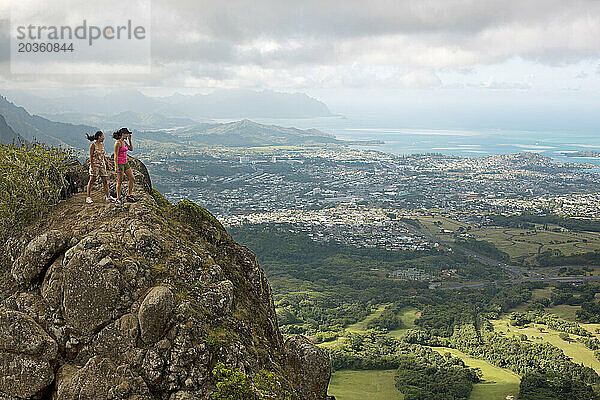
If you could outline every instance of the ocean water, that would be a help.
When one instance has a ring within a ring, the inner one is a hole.
[[[255,119],[257,122],[285,126],[297,127],[302,129],[315,128],[331,134],[340,139],[353,140],[379,140],[385,143],[380,145],[354,147],[373,149],[399,155],[425,153],[437,153],[470,157],[480,157],[496,154],[506,154],[522,152],[535,152],[562,162],[590,163],[596,165],[593,172],[600,172],[600,158],[574,157],[566,157],[565,153],[580,151],[600,151],[600,132],[550,131],[475,129],[432,129],[404,128],[392,120],[368,117],[356,118],[332,117],[286,120],[264,119]]]

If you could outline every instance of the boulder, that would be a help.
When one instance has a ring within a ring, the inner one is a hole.
[[[150,400],[151,396],[145,382],[128,365],[124,364],[118,367],[109,359],[98,357],[93,357],[80,369],[69,364],[65,364],[61,369],[58,375],[56,384],[57,388],[55,400],[78,400],[82,399],[91,400],[121,399],[126,400]]]
[[[90,355],[98,355],[110,359],[116,363],[128,363],[135,366],[140,363],[143,355],[141,349],[136,348],[136,343],[139,336],[138,320],[135,315],[128,313],[118,319],[101,330],[91,345],[86,349],[89,351],[82,351],[84,356]]]
[[[302,400],[324,400],[328,399],[327,390],[331,374],[331,366],[330,359],[323,350],[312,344],[307,337],[298,335],[291,338],[286,341],[284,345],[284,352],[285,362],[284,367],[287,375]]]
[[[94,262],[97,258],[92,251],[81,250],[73,253],[68,262],[64,267],[62,273],[62,278],[64,318],[68,325],[78,333],[85,335],[92,334],[105,325],[113,318],[113,313],[120,299],[121,287],[121,281],[120,272],[105,258],[98,262]]]
[[[0,392],[10,396],[25,398],[32,396],[49,386],[54,381],[54,372],[52,364],[57,357],[58,346],[54,340],[28,315],[15,311],[0,312]]]
[[[170,289],[164,286],[158,286],[151,289],[144,299],[139,309],[138,316],[141,338],[147,344],[152,344],[159,340],[163,335],[165,329],[175,305],[175,299],[173,294]]]
[[[65,250],[69,240],[63,233],[57,230],[51,230],[31,240],[20,257],[14,262],[11,271],[12,276],[14,277],[15,281],[21,284],[29,284],[39,278],[40,276],[56,257]]]

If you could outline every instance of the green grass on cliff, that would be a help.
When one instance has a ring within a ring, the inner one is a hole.
[[[51,206],[57,203],[60,197],[61,190],[65,185],[64,177],[71,154],[69,150],[53,147],[40,143],[29,143],[21,142],[9,145],[0,144],[0,243],[4,242],[8,237],[45,214]]]

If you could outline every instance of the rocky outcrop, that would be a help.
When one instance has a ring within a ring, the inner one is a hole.
[[[311,343],[309,339],[303,336],[296,336],[287,340],[284,347],[285,359],[285,367],[287,374],[291,379],[293,385],[299,393],[303,393],[304,399],[309,400],[321,400],[327,398],[327,390],[331,372],[331,367],[329,358],[325,352]]]
[[[62,314],[68,328],[79,334],[86,336],[95,332],[117,316],[117,307],[125,305],[120,300],[123,283],[120,271],[116,269],[110,257],[103,257],[105,252],[91,248],[99,243],[91,238],[86,238],[68,251],[64,259],[61,273],[62,279],[60,286],[62,293],[58,295],[61,300]]]
[[[5,311],[0,314],[0,392],[23,398],[29,397],[39,392],[50,385],[54,379],[54,369],[53,365],[57,358],[57,344],[31,317],[20,312],[12,311]]]
[[[81,369],[66,363],[58,374],[55,397],[56,400],[103,399],[144,400],[152,399],[147,386],[142,378],[138,375],[126,364],[117,367],[109,358],[92,357]]]
[[[140,335],[143,341],[147,344],[154,344],[158,339],[164,335],[164,331],[168,321],[175,306],[175,302],[173,294],[169,288],[162,286],[158,286],[151,289],[144,299],[139,309],[138,316],[140,331]]]
[[[41,235],[30,241],[22,255],[14,262],[11,272],[16,282],[23,284],[28,284],[39,278],[43,271],[48,267],[52,260],[64,250],[68,241],[65,235],[61,232],[57,230],[52,230]]]
[[[233,382],[221,382],[215,368],[221,364],[246,376],[257,399],[280,399],[287,393],[292,399],[325,400],[330,371],[329,359],[305,338],[292,338],[284,345],[278,326],[268,282],[253,253],[234,242],[221,225],[208,211],[186,200],[171,206],[151,186],[148,174],[142,163],[132,158],[136,184],[135,195],[141,201],[121,205],[98,202],[88,206],[81,195],[74,196],[54,207],[51,216],[10,241],[10,268],[1,272],[5,278],[0,290],[0,398],[175,400],[212,399],[215,393]],[[266,386],[261,380],[266,376],[271,380]]]

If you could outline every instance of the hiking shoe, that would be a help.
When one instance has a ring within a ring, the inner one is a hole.
[[[103,198],[105,199],[105,202],[114,202],[117,200],[114,197],[110,196],[108,197]]]
[[[123,204],[123,200],[120,198],[119,198],[115,200],[115,203],[118,204]]]
[[[130,195],[126,196],[127,201],[130,202],[135,202],[139,201],[134,197],[135,196]]]
[[[86,199],[86,203],[91,204],[93,203],[93,201],[91,197],[87,197]]]

